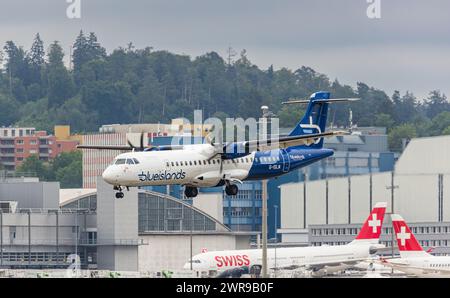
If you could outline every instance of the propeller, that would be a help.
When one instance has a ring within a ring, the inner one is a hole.
[[[131,142],[128,138],[127,141],[128,145],[132,148],[133,151],[143,151],[145,150],[144,143],[144,132],[141,132],[140,138],[140,142],[139,147],[137,147],[131,143]]]
[[[219,128],[217,134],[215,135],[214,142],[213,141],[209,134],[206,138],[206,139],[209,144],[214,147],[214,150],[212,154],[207,160],[209,161],[217,157],[218,156],[220,156],[219,162],[220,164],[220,171],[219,169],[220,176],[222,176],[223,168],[223,160],[222,155],[225,151],[228,145],[227,143],[224,148],[223,141],[223,133],[222,128]],[[215,128],[215,126],[213,130],[214,132]]]

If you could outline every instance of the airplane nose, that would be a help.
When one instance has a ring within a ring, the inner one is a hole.
[[[113,169],[110,166],[105,169],[106,170],[102,173],[102,177],[104,181],[110,184],[114,184],[116,182],[117,178],[115,174]]]

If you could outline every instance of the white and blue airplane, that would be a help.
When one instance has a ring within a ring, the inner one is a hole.
[[[135,147],[129,141],[127,146],[109,146],[79,145],[78,148],[87,149],[121,150],[130,152],[119,154],[105,170],[102,175],[103,179],[117,190],[116,198],[123,198],[123,188],[145,186],[168,185],[184,185],[186,197],[196,197],[198,193],[198,188],[225,186],[226,195],[236,195],[238,191],[238,185],[247,180],[261,180],[279,176],[333,155],[333,150],[323,148],[323,138],[346,133],[341,131],[325,131],[329,104],[335,102],[358,100],[351,98],[330,99],[330,93],[321,91],[311,95],[310,99],[288,101],[283,104],[300,103],[307,103],[308,105],[304,116],[291,132],[286,136],[262,140],[222,143],[220,133],[218,142],[211,142],[203,144],[144,147],[142,133],[139,147]]]

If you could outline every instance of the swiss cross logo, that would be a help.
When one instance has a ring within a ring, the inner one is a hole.
[[[405,246],[406,242],[407,239],[408,241],[411,237],[411,233],[406,232],[406,227],[404,226],[403,225],[400,229],[400,233],[397,233],[397,239],[399,239],[401,244],[401,246]]]
[[[381,222],[378,218],[377,220],[377,215],[378,214],[374,213],[370,215],[372,215],[372,219],[368,221],[368,226],[371,227],[372,227],[372,231],[373,233],[377,233],[377,229],[380,225],[381,227]]]

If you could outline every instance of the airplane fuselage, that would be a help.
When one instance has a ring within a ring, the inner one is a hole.
[[[308,165],[333,154],[333,149],[315,149],[302,146],[283,149],[275,149],[268,151],[256,151],[242,157],[223,160],[221,165],[220,156],[210,159],[213,148],[210,144],[201,144],[199,145],[187,145],[178,150],[133,152],[125,153],[118,155],[110,166],[103,173],[104,180],[112,185],[125,186],[152,186],[177,184],[198,187],[211,187],[223,185],[225,180],[238,181],[266,179],[282,175],[291,171]]]
[[[337,268],[340,270],[347,268],[352,265],[370,257],[370,249],[374,245],[369,243],[364,244],[332,246],[303,247],[268,249],[268,267],[274,269],[296,269],[301,268],[314,270],[319,270],[326,269],[330,271]],[[202,271],[214,270],[220,272],[222,271],[245,266],[249,268],[253,266],[261,266],[262,262],[262,249],[251,249],[249,250],[221,251],[214,251],[199,254],[193,257],[192,266],[193,270]],[[190,264],[189,262],[184,265],[184,269],[190,269]]]
[[[427,257],[422,257],[400,258],[392,259],[388,260],[388,265],[396,269],[405,273],[415,275],[419,277],[433,277],[450,276],[450,256],[429,256]]]

